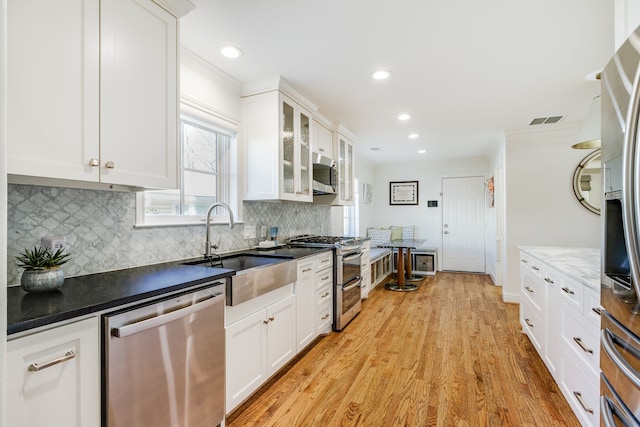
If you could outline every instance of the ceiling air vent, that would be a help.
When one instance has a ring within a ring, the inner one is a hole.
[[[550,116],[552,117],[547,117],[537,118],[533,119],[530,123],[530,125],[551,124],[553,124],[558,122],[564,117],[562,116]]]

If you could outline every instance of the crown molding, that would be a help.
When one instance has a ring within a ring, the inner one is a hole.
[[[277,90],[290,97],[302,106],[315,114],[319,110],[319,106],[312,101],[305,95],[296,88],[282,76],[280,75],[273,78],[257,82],[247,83],[243,85],[241,96],[246,97]]]
[[[195,5],[188,0],[152,0],[157,4],[164,9],[179,19],[185,16],[192,10],[195,8]]]

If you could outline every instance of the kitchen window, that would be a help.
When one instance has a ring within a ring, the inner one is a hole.
[[[160,190],[146,191],[139,194],[137,202],[137,225],[203,224],[208,206],[216,202],[223,202],[228,204],[238,217],[237,186],[235,171],[236,148],[234,132],[220,127],[214,123],[192,116],[182,115],[180,122],[180,158],[179,162],[180,186],[179,190]],[[227,211],[217,207],[212,216],[212,222],[228,222]]]

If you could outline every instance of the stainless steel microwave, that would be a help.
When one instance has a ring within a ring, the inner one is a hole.
[[[313,195],[336,194],[338,182],[337,181],[337,172],[334,161],[327,157],[317,153],[312,153],[313,159]]]

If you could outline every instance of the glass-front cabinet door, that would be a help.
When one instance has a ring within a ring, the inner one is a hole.
[[[353,143],[342,135],[338,133],[338,147],[339,157],[338,161],[339,189],[339,201],[341,205],[351,205],[354,200],[354,158]]]
[[[281,198],[300,201],[312,201],[311,176],[310,128],[311,122],[311,115],[288,97],[281,95],[281,140],[282,144],[281,167]]]
[[[302,110],[299,113],[299,121],[300,125],[299,134],[299,147],[300,159],[299,166],[300,186],[299,190],[302,196],[312,196],[312,191],[311,187],[312,183],[311,168],[311,153],[310,146],[311,140],[310,135],[311,119],[309,114]]]

